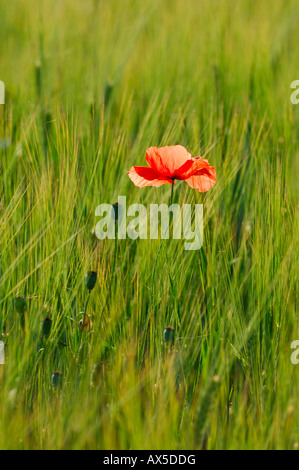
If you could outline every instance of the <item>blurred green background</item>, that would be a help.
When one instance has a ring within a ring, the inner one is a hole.
[[[299,444],[298,365],[291,364],[291,342],[299,338],[296,258],[298,254],[298,146],[299,106],[291,105],[291,83],[299,77],[299,10],[297,1],[205,0],[72,0],[54,1],[15,0],[0,3],[0,78],[6,85],[6,104],[0,107],[0,329],[6,350],[6,364],[0,369],[0,449],[297,449]],[[93,232],[96,223],[95,210],[100,203],[115,203],[119,194],[127,196],[128,203],[168,203],[170,187],[138,189],[132,184],[126,173],[132,165],[145,165],[145,151],[150,146],[182,144],[194,155],[203,155],[217,171],[217,184],[203,195],[180,181],[175,185],[174,202],[204,203],[204,249],[192,252],[184,251],[184,240],[97,240]],[[87,270],[97,271],[97,284],[89,296],[83,280]],[[163,342],[163,329],[169,324],[176,329],[174,343]],[[93,324],[89,331],[82,332],[78,325],[85,309]],[[58,370],[63,374],[62,387],[52,387],[51,374]],[[25,315],[15,309],[15,296],[25,297]],[[50,335],[45,337],[41,323],[46,317],[52,320]]]

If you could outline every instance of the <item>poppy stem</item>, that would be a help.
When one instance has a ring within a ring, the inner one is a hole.
[[[171,192],[170,201],[170,205],[172,205],[173,199],[173,195],[174,183],[174,179],[172,179]]]
[[[87,308],[90,298],[90,292],[92,291],[88,291],[88,297],[86,301],[84,309],[83,324],[82,332],[81,336],[82,336],[85,323],[85,319],[87,315],[86,312]]]
[[[112,284],[115,274],[115,269],[117,256],[118,246],[118,224],[116,224],[115,242],[114,247],[114,253],[113,257],[112,268],[110,274],[109,283],[107,292],[104,306],[102,309],[102,315],[107,307],[108,311],[108,309],[110,297],[111,292]]]

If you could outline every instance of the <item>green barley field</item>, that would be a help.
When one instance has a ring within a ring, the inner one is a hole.
[[[297,299],[299,106],[291,103],[291,83],[299,77],[299,9],[297,0],[84,0],[13,0],[0,2],[0,79],[5,85],[5,104],[0,106],[0,334],[5,346],[5,364],[0,366],[0,449],[295,449],[299,448],[298,354],[290,345],[299,338],[298,303]],[[158,204],[169,202],[171,186],[137,188],[126,174],[132,165],[145,166],[146,148],[180,144],[194,155],[206,158],[217,171],[217,183],[204,194],[177,180],[172,200],[179,204],[203,204],[204,241],[202,250],[185,251],[183,239],[98,239],[95,234],[97,205],[104,203],[114,204],[120,195],[127,197],[127,203]],[[85,276],[89,270],[98,273],[95,287],[88,293]],[[175,329],[174,341],[166,342],[163,331],[169,325]]]

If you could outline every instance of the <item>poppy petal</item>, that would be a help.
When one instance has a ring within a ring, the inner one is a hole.
[[[199,170],[194,174],[190,177],[185,180],[189,186],[195,189],[196,189],[200,192],[205,192],[209,190],[216,182],[216,171],[214,167],[208,166],[208,168],[203,168]]]
[[[150,147],[146,152],[146,160],[150,167],[154,170],[161,176],[175,177],[179,173],[179,169],[187,162],[192,160],[192,156],[187,150],[187,149],[180,145],[174,145],[176,146],[154,147]]]
[[[139,187],[152,186],[158,187],[164,184],[170,183],[170,185],[173,181],[169,178],[162,177],[155,171],[151,168],[147,167],[137,167],[133,166],[128,173],[131,180],[135,185]]]
[[[193,157],[190,165],[189,161],[180,168],[178,172],[178,176],[176,178],[180,180],[185,180],[195,175],[200,174],[201,170],[206,169],[212,168],[209,164],[208,160],[204,159],[200,157]]]

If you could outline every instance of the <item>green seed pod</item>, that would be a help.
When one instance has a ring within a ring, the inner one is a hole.
[[[26,308],[26,299],[22,297],[16,297],[14,301],[15,308],[16,310],[19,314],[24,315]]]
[[[87,332],[91,330],[93,325],[92,321],[89,316],[85,314],[83,318],[79,321],[79,329],[82,331]]]
[[[93,271],[90,271],[86,274],[85,279],[85,283],[86,287],[89,291],[93,290],[93,289],[95,286],[97,278],[97,273]]]
[[[50,334],[52,324],[52,320],[48,317],[43,320],[42,319],[41,325],[42,335],[46,338],[48,338]]]
[[[60,372],[58,371],[54,371],[51,377],[51,383],[53,387],[54,388],[58,388],[62,386],[63,380],[63,374]]]
[[[169,326],[165,328],[163,334],[164,341],[167,343],[169,342],[173,342],[175,337],[175,329]]]

